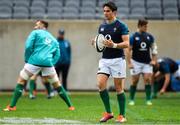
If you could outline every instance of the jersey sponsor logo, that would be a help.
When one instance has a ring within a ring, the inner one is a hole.
[[[46,37],[45,40],[45,44],[49,46],[51,45],[52,40],[50,40],[50,39]]]
[[[117,28],[115,26],[113,30],[115,31],[113,32],[116,32]]]
[[[106,41],[107,40],[111,40],[111,35],[107,34],[105,36]]]
[[[141,39],[139,37],[135,37],[135,41],[136,39],[137,41]]]
[[[145,42],[141,42],[140,47],[142,47],[138,50],[143,51],[147,51],[147,47],[146,49],[147,45]]]
[[[102,33],[104,30],[103,26],[100,30]]]
[[[151,37],[147,36],[147,39],[150,40],[150,38]]]

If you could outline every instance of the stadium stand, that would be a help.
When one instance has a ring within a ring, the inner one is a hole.
[[[108,0],[0,0],[0,19],[38,19],[42,18],[55,19],[100,19],[103,17],[102,14],[102,4]],[[149,19],[168,20],[179,20],[180,18],[180,0],[110,0],[113,1],[117,4],[118,8],[118,17],[124,19],[136,19],[145,17]]]

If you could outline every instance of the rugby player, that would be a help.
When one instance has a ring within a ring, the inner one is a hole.
[[[148,105],[152,105],[151,98],[151,92],[152,74],[153,72],[152,65],[155,65],[157,58],[157,47],[154,41],[154,37],[149,33],[147,32],[148,26],[148,21],[144,19],[140,19],[138,22],[137,27],[138,27],[137,32],[133,33],[130,37],[130,46],[128,50],[129,50],[127,55],[128,59],[128,64],[132,78],[132,82],[130,88],[130,100],[129,105],[135,105],[134,99],[137,85],[139,81],[140,75],[142,74],[143,79],[145,87],[146,97],[146,104]]]
[[[128,48],[129,44],[129,41],[128,28],[125,23],[121,21],[116,18],[117,8],[117,6],[112,2],[108,2],[103,5],[103,8],[105,20],[99,27],[99,29],[98,33],[104,35],[106,39],[104,42],[106,48],[103,52],[102,57],[99,62],[99,66],[97,74],[97,82],[99,89],[99,93],[105,108],[105,112],[100,120],[100,122],[105,122],[109,120],[114,117],[110,104],[109,95],[107,89],[106,89],[109,76],[112,76],[114,80],[114,84],[116,89],[117,94],[117,98],[119,109],[119,114],[116,120],[116,122],[120,122],[121,123],[126,122],[125,111],[125,99],[124,86],[126,75],[126,66],[125,55],[123,49]]]
[[[153,98],[157,98],[158,89],[160,85],[159,81],[163,78],[164,78],[164,82],[161,89],[160,90],[160,94],[161,94],[165,93],[168,86],[170,82],[170,75],[172,75],[178,80],[180,80],[180,66],[177,62],[172,59],[168,57],[166,57],[162,58],[158,59],[158,60],[155,66],[154,78],[153,93]]]
[[[42,76],[50,82],[57,91],[59,95],[65,102],[68,106],[70,111],[75,109],[72,104],[69,98],[59,80],[55,70],[54,65],[58,60],[60,57],[59,46],[57,41],[47,30],[48,26],[48,22],[42,20],[38,20],[35,24],[34,30],[31,32],[26,41],[25,48],[25,60],[26,64],[25,64],[23,69],[21,70],[18,78],[16,87],[11,101],[9,105],[4,109],[2,110],[7,111],[15,111],[16,109],[16,104],[19,98],[21,97],[24,86],[24,85],[30,77],[37,74],[41,71],[42,72]]]

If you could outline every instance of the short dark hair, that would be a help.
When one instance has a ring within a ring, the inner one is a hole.
[[[43,22],[44,27],[47,28],[48,28],[48,24],[49,25],[47,21],[41,20],[37,20],[40,21],[42,24]]]
[[[138,27],[141,26],[143,26],[148,24],[148,20],[144,19],[139,19],[138,22]]]
[[[110,8],[113,12],[116,11],[117,11],[117,7],[115,3],[111,1],[108,2],[104,4],[103,3],[103,8],[106,6]]]

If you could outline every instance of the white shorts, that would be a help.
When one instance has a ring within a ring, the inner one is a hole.
[[[55,75],[56,73],[56,71],[54,67],[41,67],[26,63],[24,67],[24,69],[33,74],[34,75],[38,74],[41,70],[42,73],[42,76],[46,76]]]
[[[137,75],[143,73],[153,73],[153,67],[149,64],[141,63],[134,60],[131,60],[133,65],[133,67],[134,68],[130,69],[130,74],[133,75]]]
[[[180,64],[179,67],[177,71],[172,75],[175,77],[180,77]]]
[[[121,58],[117,58],[113,59],[100,59],[99,64],[99,66],[97,74],[105,74],[109,76],[112,76],[114,78],[125,78],[126,76],[126,63],[125,59]]]

